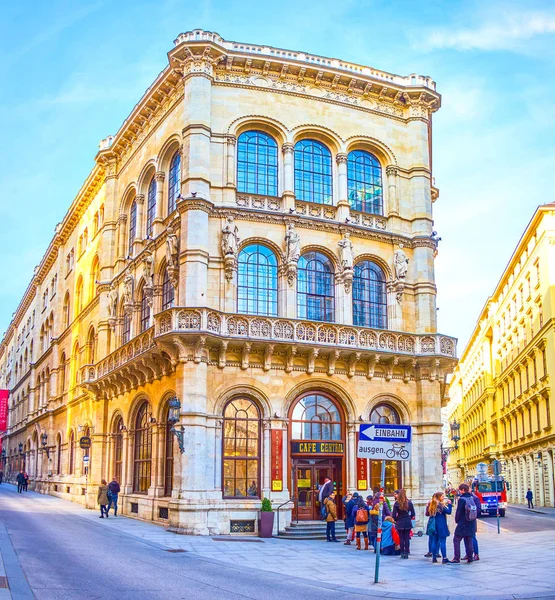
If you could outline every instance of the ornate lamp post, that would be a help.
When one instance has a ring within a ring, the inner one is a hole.
[[[183,425],[180,425],[179,431],[176,427],[180,417],[180,413],[181,403],[177,397],[172,397],[169,402],[168,421],[172,426],[170,432],[177,438],[179,447],[181,453],[184,453],[184,433],[185,429]]]
[[[42,447],[43,447],[46,452],[47,458],[50,458],[49,453],[49,449],[47,445],[48,441],[48,435],[44,430],[41,434],[40,438]]]

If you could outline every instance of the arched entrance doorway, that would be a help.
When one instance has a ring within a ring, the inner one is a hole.
[[[318,491],[328,477],[333,483],[337,496],[338,515],[342,515],[343,482],[345,478],[345,420],[341,408],[335,399],[321,392],[308,392],[297,399],[290,410],[289,423],[291,488],[296,499],[293,518],[300,520],[319,520],[321,500]]]

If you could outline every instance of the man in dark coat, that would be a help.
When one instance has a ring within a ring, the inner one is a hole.
[[[117,516],[118,502],[118,496],[120,492],[120,486],[118,482],[115,477],[108,485],[108,505],[106,513],[107,517],[112,504],[114,507],[114,516]]]
[[[20,470],[20,471],[16,477],[17,487],[17,489],[18,493],[22,493],[25,483],[25,476],[23,470]]]
[[[533,500],[533,493],[530,487],[528,490],[526,494],[526,497],[529,509],[534,509]]]
[[[458,487],[461,494],[456,510],[455,517],[456,526],[453,539],[454,547],[454,558],[452,563],[456,564],[460,564],[460,544],[464,539],[464,542],[468,563],[473,562],[473,539],[477,530],[477,524],[475,519],[470,521],[466,519],[466,504],[470,503],[476,506],[468,485],[464,483]]]
[[[345,508],[347,535],[347,540],[343,545],[351,545],[351,543],[354,539],[354,521],[354,517],[352,513],[355,505],[358,501],[359,494],[356,492],[354,492],[350,500],[345,504]]]

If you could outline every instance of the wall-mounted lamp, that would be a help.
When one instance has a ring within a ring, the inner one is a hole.
[[[23,453],[23,443],[19,443],[18,447],[19,451],[19,454],[22,455]]]
[[[48,435],[46,432],[42,432],[40,437],[42,446],[46,452],[48,458],[50,458],[49,455],[49,448],[47,447],[48,439]]]
[[[180,425],[180,430],[176,429],[176,425],[179,421],[180,415],[181,401],[176,397],[172,397],[169,402],[168,421],[172,426],[170,432],[177,438],[180,451],[183,455],[185,449],[184,446],[184,433],[185,429],[183,425]]]

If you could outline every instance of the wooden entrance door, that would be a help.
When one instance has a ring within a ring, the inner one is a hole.
[[[296,518],[299,520],[320,520],[321,516],[321,508],[319,498],[319,487],[324,484],[325,479],[328,478],[335,483],[335,489],[338,494],[341,492],[342,486],[340,481],[341,475],[341,459],[329,460],[330,459],[313,460],[299,459],[295,462],[294,469],[294,487],[296,500]],[[340,499],[336,498],[336,503],[340,506]]]

